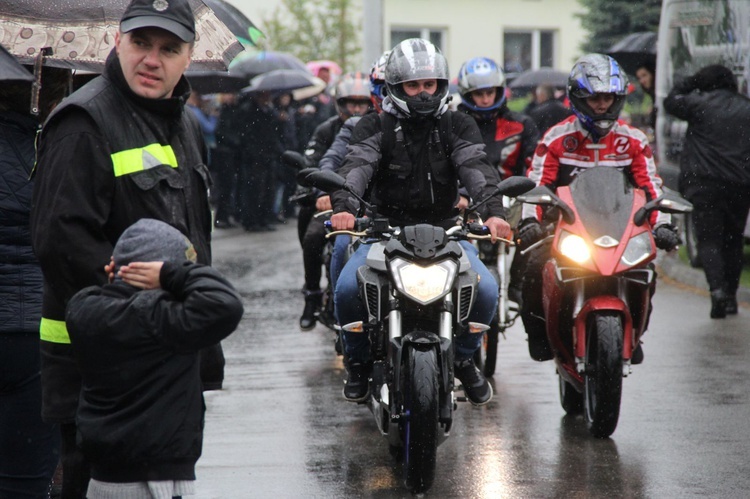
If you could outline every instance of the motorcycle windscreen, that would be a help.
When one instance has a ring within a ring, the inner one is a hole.
[[[629,225],[634,197],[633,187],[626,176],[620,169],[611,167],[594,167],[579,174],[570,185],[570,191],[580,220],[593,240],[606,235],[619,241]]]

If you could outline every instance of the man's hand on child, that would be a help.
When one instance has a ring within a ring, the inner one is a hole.
[[[147,290],[160,288],[160,272],[164,262],[133,262],[128,265],[122,266],[117,275],[126,283]]]

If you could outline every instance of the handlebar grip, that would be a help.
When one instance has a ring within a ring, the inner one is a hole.
[[[486,235],[490,234],[489,227],[485,226],[480,223],[471,223],[468,225],[469,231],[473,234],[482,235]]]

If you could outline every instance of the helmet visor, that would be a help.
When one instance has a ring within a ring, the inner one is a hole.
[[[449,72],[446,60],[435,46],[420,39],[405,40],[393,50],[386,66],[386,80],[393,85],[409,81],[425,79],[436,79],[449,80]]]

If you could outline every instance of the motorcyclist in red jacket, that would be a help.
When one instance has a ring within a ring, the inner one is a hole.
[[[579,58],[568,77],[567,91],[574,115],[550,128],[537,146],[529,176],[536,183],[553,189],[570,184],[578,173],[594,166],[604,166],[623,169],[635,186],[644,190],[648,199],[653,199],[662,194],[662,181],[657,172],[651,148],[644,133],[619,119],[627,95],[628,79],[616,61],[608,55],[589,54]],[[529,339],[529,354],[536,360],[549,360],[553,356],[547,341],[542,306],[541,269],[549,254],[549,245],[542,245],[529,252],[525,268],[521,316]],[[546,235],[541,223],[542,210],[533,205],[524,205],[518,234],[519,247],[522,251]],[[681,241],[668,214],[654,212],[651,217],[657,247],[672,251]],[[633,363],[638,363],[635,353]]]

